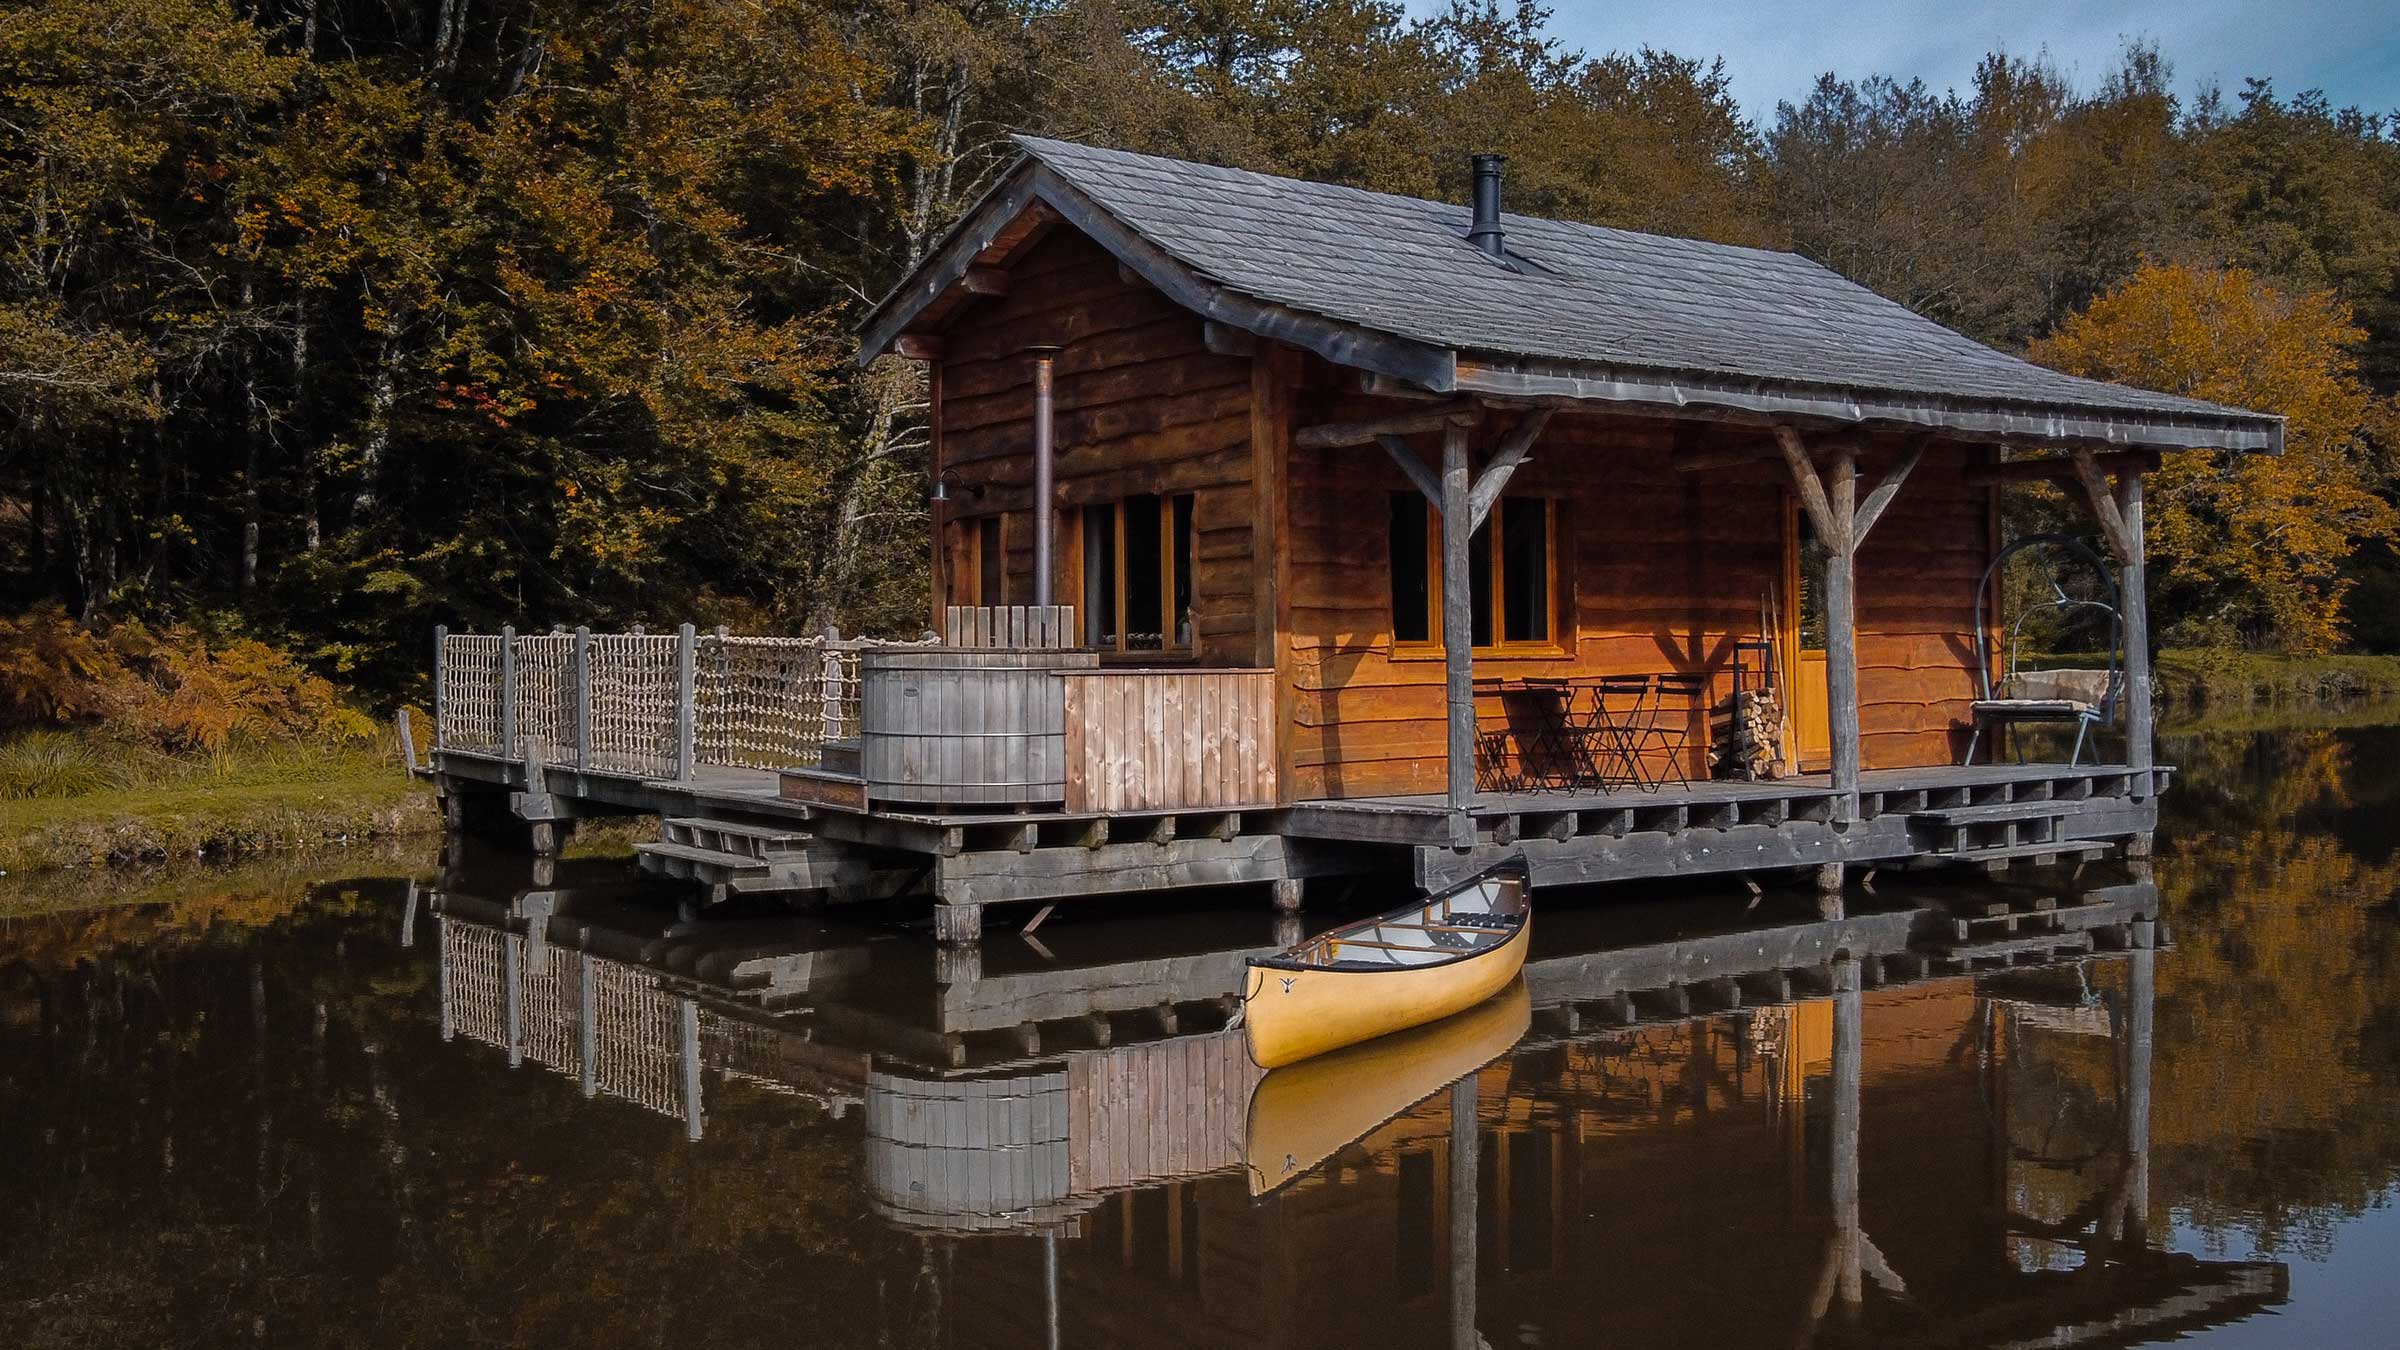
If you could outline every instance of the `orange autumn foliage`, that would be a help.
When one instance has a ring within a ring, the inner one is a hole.
[[[220,750],[233,741],[353,742],[374,734],[372,721],[347,705],[331,683],[310,673],[286,653],[247,637],[213,644],[180,626],[155,634],[137,623],[123,623],[101,632],[86,628],[53,604],[11,619],[0,616],[0,730],[43,725],[88,725],[168,750]]]
[[[2286,450],[2281,456],[2192,453],[2170,455],[2149,486],[2147,536],[2161,626],[2178,641],[2271,643],[2295,651],[2323,651],[2341,641],[2345,561],[2361,544],[2400,538],[2400,513],[2384,498],[2365,429],[2393,413],[2359,378],[2354,352],[2366,336],[2330,291],[2287,295],[2241,269],[2198,270],[2178,265],[2148,265],[2033,346],[2034,358],[2069,372],[2287,417]]]

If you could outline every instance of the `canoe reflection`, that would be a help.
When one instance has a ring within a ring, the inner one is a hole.
[[[1359,1140],[1469,1073],[1475,1072],[1515,1047],[1531,1024],[1531,1000],[1522,978],[1485,1002],[1449,1018],[1269,1072],[1250,1094],[1243,1154],[1252,1196],[1259,1196],[1296,1181],[1344,1147]]]

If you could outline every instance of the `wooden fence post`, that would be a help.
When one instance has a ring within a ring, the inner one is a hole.
[[[579,770],[588,770],[590,763],[590,751],[592,720],[592,699],[590,661],[590,628],[579,625],[574,631],[571,660],[573,668],[574,712],[573,728],[576,741],[576,763]]]
[[[434,629],[434,650],[432,708],[435,726],[432,744],[435,751],[445,747],[446,662],[446,644],[448,633],[446,625],[436,625]]]
[[[517,709],[517,684],[513,626],[503,625],[500,635],[501,646],[500,657],[501,682],[500,741],[497,755],[504,760],[515,758],[516,751]]]
[[[674,777],[679,781],[688,781],[696,775],[696,699],[697,695],[696,630],[694,625],[685,622],[678,627],[676,716],[676,759]]]
[[[825,745],[841,739],[845,729],[841,708],[842,689],[845,682],[846,668],[842,653],[829,640],[823,651],[820,672],[820,732],[819,745],[820,763]]]

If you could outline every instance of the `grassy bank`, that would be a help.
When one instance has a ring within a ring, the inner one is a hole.
[[[199,857],[232,857],[316,845],[437,833],[440,823],[430,789],[408,777],[390,746],[326,749],[289,746],[238,747],[211,754],[167,755],[133,749],[97,735],[47,731],[0,742],[0,870],[16,872],[102,863],[128,863]]]
[[[2355,700],[2400,699],[2400,656],[2331,654],[2310,656],[2211,649],[2169,649],[2159,652],[2154,667],[2158,703],[2162,710],[2217,709],[2315,704],[2336,705]],[[2104,659],[2092,653],[2025,658],[2025,666],[2097,667]]]

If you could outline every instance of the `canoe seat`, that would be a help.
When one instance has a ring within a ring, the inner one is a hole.
[[[1456,927],[1466,927],[1492,931],[1509,931],[1514,929],[1520,921],[1517,916],[1453,911],[1447,917],[1447,923]]]

